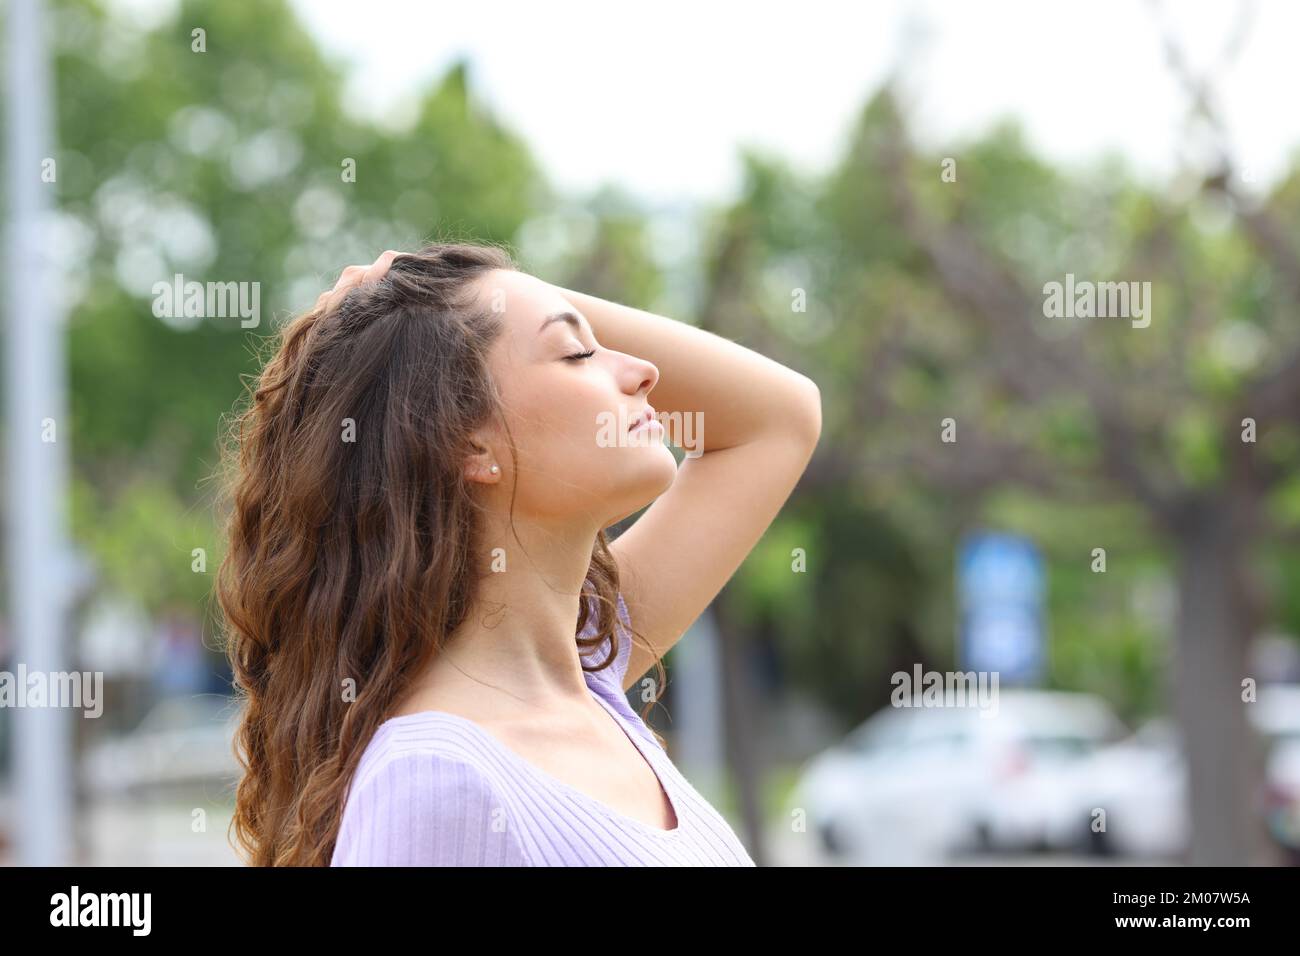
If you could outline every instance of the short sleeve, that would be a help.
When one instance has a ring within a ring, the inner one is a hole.
[[[617,633],[617,654],[607,667],[596,670],[587,671],[588,676],[616,689],[622,694],[623,685],[629,665],[631,646],[630,616],[621,591],[616,596]],[[609,643],[607,641],[583,652],[582,657],[588,668],[601,664],[610,654]],[[594,631],[594,624],[589,624],[584,634]]]
[[[368,769],[357,787],[349,793],[331,866],[525,866],[527,862],[511,816],[488,777],[471,763],[434,752],[399,753]]]
[[[618,592],[616,604],[619,625],[618,654],[608,666],[600,670],[586,672],[588,682],[592,689],[610,703],[633,729],[655,747],[664,750],[664,745],[656,737],[641,717],[629,706],[627,694],[623,687],[629,667],[632,646],[630,616],[622,594]],[[600,664],[609,654],[609,644],[605,643],[584,654],[589,666]]]
[[[612,667],[616,675],[618,685],[621,689],[628,670],[632,646],[630,617],[622,593],[618,592],[616,596],[616,603],[617,615],[620,626],[619,646],[618,653]]]

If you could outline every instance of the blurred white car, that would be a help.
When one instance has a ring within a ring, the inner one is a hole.
[[[1067,829],[1051,835],[1049,842],[1053,847],[1149,859],[1176,860],[1187,850],[1190,824],[1186,799],[1186,768],[1175,722],[1167,718],[1156,718],[1144,724],[1132,737],[1101,749],[1078,764],[1074,770],[1074,790],[1065,819]]]
[[[1269,758],[1264,808],[1266,825],[1269,834],[1283,852],[1289,865],[1300,866],[1300,741],[1286,740],[1278,745]]]
[[[983,712],[975,707],[886,708],[874,715],[839,744],[806,762],[794,791],[793,806],[804,808],[826,854],[853,865],[902,865],[930,863],[974,846],[1042,842],[1048,833],[1070,829],[1060,810],[1069,805],[1067,783],[1057,777],[1064,767],[1125,734],[1123,725],[1100,697],[1075,693],[1012,689],[998,693],[996,711]]]
[[[1190,842],[1190,822],[1187,793],[1187,771],[1178,729],[1170,718],[1157,718],[1145,724],[1133,738],[1102,750],[1077,766],[1073,817],[1078,821],[1077,842],[1097,852],[1151,858],[1176,859],[1184,854]],[[1246,713],[1251,727],[1263,738],[1267,755],[1264,812],[1270,832],[1282,847],[1300,858],[1300,686],[1266,683],[1259,688],[1257,700],[1247,705]],[[1097,809],[1105,810],[1105,829],[1094,826]],[[1055,841],[1057,845],[1070,846],[1069,836]]]
[[[1248,711],[1253,717],[1252,723],[1263,735],[1267,745],[1266,784],[1262,807],[1269,835],[1283,852],[1291,865],[1300,865],[1300,684],[1265,684],[1260,686],[1257,700]]]
[[[1294,684],[1265,684],[1259,685],[1256,701],[1246,708],[1252,724],[1263,736],[1270,748],[1285,743],[1300,742],[1300,685]]]
[[[234,749],[239,712],[230,698],[218,695],[196,695],[165,698],[151,709],[136,728],[127,734],[101,742],[91,747],[83,759],[82,774],[84,785],[94,793],[136,795],[153,790],[210,785],[227,786],[236,782],[241,771]]]
[[[1048,849],[1071,849],[1077,844],[1079,830],[1075,796],[1081,767],[1102,751],[1126,737],[1129,732],[1104,700],[1091,694],[1056,692],[1023,692],[1012,701],[1013,722],[1007,730],[1012,746],[1003,771],[972,802],[973,825],[979,849],[1021,851]]]

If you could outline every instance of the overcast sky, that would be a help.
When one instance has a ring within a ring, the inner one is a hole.
[[[807,0],[794,4],[663,0],[633,14],[631,4],[600,2],[423,3],[397,0],[292,0],[325,49],[350,63],[349,102],[359,109],[394,119],[459,54],[470,55],[477,94],[529,142],[557,185],[582,193],[614,181],[652,203],[725,198],[737,186],[737,145],[748,142],[778,152],[803,169],[820,170],[833,161],[861,105],[900,56],[904,35],[928,37],[909,58],[918,134],[942,143],[976,133],[1002,114],[1022,117],[1033,143],[1059,162],[1085,162],[1107,148],[1120,151],[1146,176],[1167,176],[1184,154],[1185,97],[1165,64],[1156,23],[1170,22],[1198,67],[1216,62],[1245,3],[1187,2],[1155,8],[1140,2],[953,2],[856,4]],[[1241,54],[1216,85],[1237,154],[1262,183],[1275,176],[1300,144],[1300,113],[1291,97],[1300,87],[1300,3],[1257,3]]]

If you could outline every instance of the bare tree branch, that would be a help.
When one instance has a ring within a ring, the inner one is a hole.
[[[1166,527],[1176,520],[1184,488],[1172,474],[1163,474],[1159,480],[1140,463],[1141,442],[1120,402],[1116,385],[1103,379],[1086,359],[1080,345],[1050,343],[1034,330],[1031,318],[1040,307],[1004,265],[990,258],[960,224],[936,225],[926,220],[908,184],[906,134],[899,119],[894,113],[895,131],[883,153],[903,229],[929,258],[949,299],[975,317],[992,337],[992,357],[999,374],[1008,388],[1025,401],[1040,402],[1071,387],[1084,396],[1093,411],[1101,444],[1101,462],[1108,477],[1124,485]]]
[[[1166,59],[1175,75],[1187,91],[1195,114],[1206,121],[1218,138],[1219,168],[1202,186],[1207,191],[1216,191],[1229,200],[1247,236],[1272,266],[1279,285],[1294,308],[1300,308],[1300,254],[1289,241],[1285,230],[1265,206],[1253,204],[1236,187],[1236,165],[1226,129],[1212,95],[1212,89],[1206,76],[1198,77],[1192,71],[1171,31],[1166,27],[1162,34]],[[1259,420],[1286,417],[1300,423],[1300,344],[1298,340],[1296,347],[1245,388],[1244,413]],[[1225,45],[1219,68],[1225,66],[1240,53],[1253,8],[1248,6],[1243,8],[1236,27]],[[1270,469],[1260,468],[1258,472],[1262,479],[1271,482],[1282,477]]]

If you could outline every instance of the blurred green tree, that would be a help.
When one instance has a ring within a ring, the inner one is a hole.
[[[1132,703],[1150,705],[1142,686],[1161,664],[1149,628],[1115,607],[1170,563],[1176,600],[1169,693],[1188,747],[1194,862],[1241,863],[1258,859],[1260,829],[1252,806],[1260,771],[1243,703],[1250,640],[1274,612],[1253,571],[1274,541],[1294,540],[1300,457],[1300,345],[1287,319],[1300,302],[1296,176],[1258,203],[1236,194],[1230,167],[1180,198],[1135,185],[1118,163],[1068,176],[1035,159],[1012,124],[936,156],[913,149],[894,90],[886,88],[868,104],[841,164],[811,199],[817,211],[800,226],[773,197],[799,194],[756,177],[726,219],[709,296],[716,323],[737,329],[743,315],[765,315],[785,340],[772,349],[818,380],[828,401],[823,442],[799,492],[827,500],[828,488],[859,487],[888,504],[909,539],[950,559],[959,533],[990,519],[1033,535],[1067,572],[1069,602],[1076,607],[1056,664],[1125,684]],[[1045,315],[1046,285],[1071,274],[1086,280],[1151,282],[1154,321],[1123,318],[1061,319]],[[854,615],[867,615],[885,632],[878,590],[866,584],[818,627],[847,625]],[[871,552],[860,539],[851,550],[825,554],[821,563],[842,565]],[[1086,579],[1094,546],[1112,550],[1107,574]],[[955,425],[956,442],[941,440],[946,418]],[[896,600],[917,601],[915,591],[895,586]],[[1111,649],[1099,655],[1083,651],[1088,639]],[[932,564],[923,578],[950,587]],[[848,625],[844,640],[874,637]]]
[[[341,72],[323,58],[284,2],[236,4],[185,2],[164,22],[139,28],[91,0],[64,0],[52,10],[59,112],[59,193],[61,254],[70,260],[69,354],[75,481],[78,485],[73,531],[94,553],[108,585],[133,595],[151,610],[205,591],[221,557],[210,510],[221,420],[234,407],[279,321],[310,304],[348,262],[369,262],[385,248],[414,249],[428,239],[466,236],[509,243],[522,223],[552,202],[551,192],[524,145],[473,100],[465,61],[455,63],[419,101],[404,124],[351,115],[343,109]],[[155,282],[171,283],[177,273],[187,281],[257,283],[262,313],[257,328],[242,328],[239,318],[157,318],[152,307]],[[207,574],[192,572],[190,554],[198,546],[208,550]],[[141,544],[170,534],[166,562]],[[194,30],[204,30],[198,52]]]

